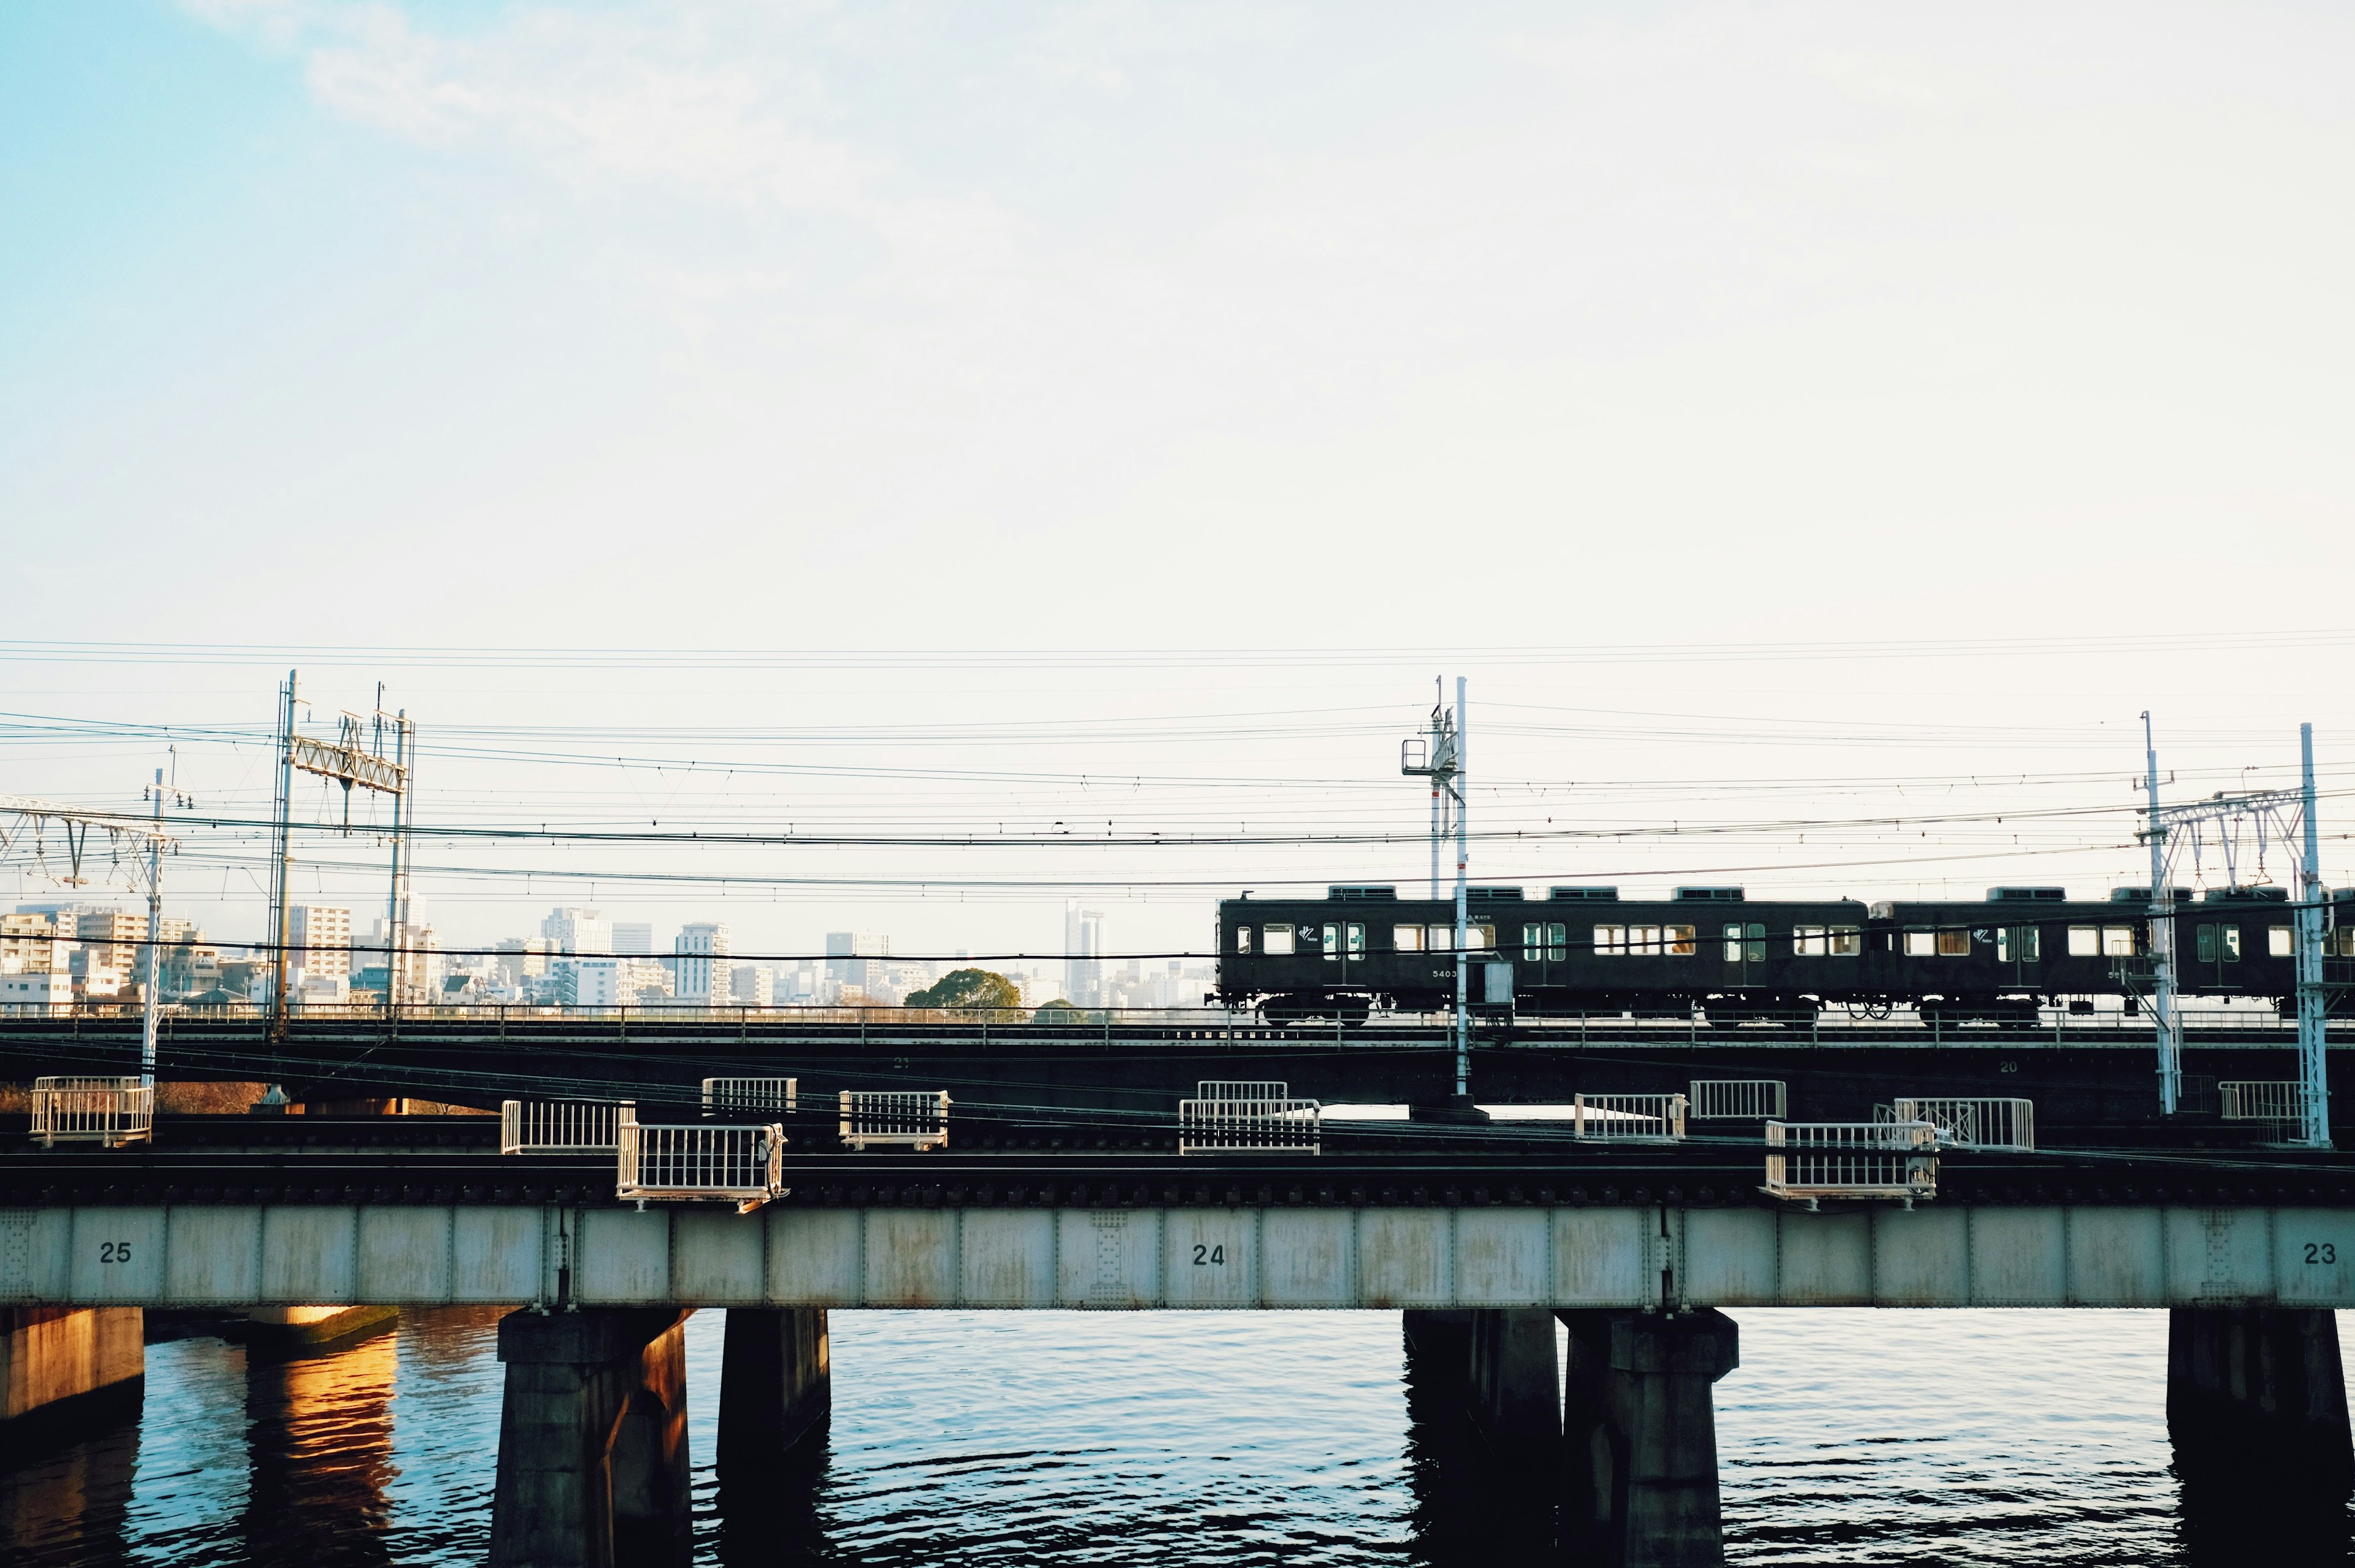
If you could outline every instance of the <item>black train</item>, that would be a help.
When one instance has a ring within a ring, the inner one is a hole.
[[[1516,886],[1469,889],[1470,1001],[1480,1008],[1538,1017],[1619,1012],[1685,1017],[1697,1006],[1717,1028],[1757,1019],[1800,1019],[1828,1005],[1883,1017],[1902,1005],[1943,1020],[2029,1027],[2040,1004],[2134,995],[2149,962],[2147,889],[2118,889],[2104,902],[2071,901],[2061,888],[1995,888],[1983,901],[1748,901],[1742,887],[1681,887],[1668,900],[1623,900],[1612,887],[1555,887],[1535,901]],[[1454,901],[1400,900],[1393,887],[1333,887],[1325,900],[1224,900],[1220,906],[1218,1001],[1282,1022],[1335,1019],[1354,1024],[1376,1009],[1441,1010],[1455,1005]],[[2283,889],[2256,887],[2178,894],[2178,982],[2185,997],[2288,998],[2295,991],[2291,918]],[[2355,956],[2355,889],[2335,892],[2325,947],[2334,958]]]

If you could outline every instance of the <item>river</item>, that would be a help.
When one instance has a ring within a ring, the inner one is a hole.
[[[751,1497],[722,1496],[711,1470],[722,1318],[698,1313],[687,1332],[698,1562],[731,1564],[1488,1564],[1540,1558],[1547,1523],[1540,1494],[1491,1462],[1447,1406],[1408,1382],[1396,1314],[838,1312],[832,1317],[836,1413],[824,1448]],[[2165,1313],[1796,1310],[1740,1312],[1742,1365],[1717,1387],[1729,1561],[1742,1563],[2201,1564],[2254,1562],[2242,1521],[2185,1519],[2164,1425]],[[316,1360],[250,1367],[239,1346],[201,1331],[150,1344],[143,1420],[0,1479],[0,1556],[28,1568],[91,1568],[121,1563],[293,1568],[481,1563],[487,1548],[501,1385],[492,1309],[410,1312],[395,1331]],[[2339,1521],[2266,1553],[2273,1560],[2343,1561],[2348,1531]]]

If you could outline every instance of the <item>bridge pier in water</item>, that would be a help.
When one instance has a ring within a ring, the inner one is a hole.
[[[1673,1314],[1605,1310],[1564,1310],[1558,1315],[1570,1330],[1564,1384],[1562,1536],[1577,1559],[1623,1568],[1716,1568],[1723,1560],[1712,1385],[1739,1363],[1737,1325],[1721,1312],[1703,1308]]]
[[[2355,1485],[2355,1459],[2336,1317],[2329,1309],[2178,1307],[2170,1309],[2167,1401],[2169,1428],[2189,1515],[2211,1499],[2228,1499],[2232,1513],[2245,1513],[2253,1502],[2337,1519]]]
[[[0,1307],[0,1448],[11,1451],[54,1444],[137,1414],[144,1391],[144,1310],[139,1307]]]
[[[831,1413],[830,1356],[826,1308],[730,1308],[726,1309],[716,1460],[723,1483],[731,1471],[752,1480],[770,1474],[774,1462],[805,1440],[823,1435]]]
[[[498,1356],[506,1368],[489,1559],[495,1568],[610,1568],[616,1563],[685,1563],[690,1555],[690,1489],[683,1309],[621,1308],[541,1312],[527,1308],[507,1315],[499,1325]]]

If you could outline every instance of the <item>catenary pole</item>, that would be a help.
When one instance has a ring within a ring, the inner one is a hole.
[[[294,714],[297,697],[297,672],[291,669],[281,692],[278,773],[274,828],[275,847],[272,868],[273,976],[272,997],[272,1039],[282,1038],[288,1021],[288,949],[291,939],[291,793],[293,784]]]
[[[164,769],[155,769],[151,820],[155,823],[148,840],[148,917],[143,983],[143,1019],[142,1086],[153,1088],[157,1058],[158,1001],[160,974],[161,923],[160,874],[161,821],[165,778]]]
[[[1455,1094],[1460,1103],[1469,1095],[1468,971],[1470,961],[1468,918],[1468,741],[1465,677],[1456,678],[1455,773],[1456,846],[1455,905]]]
[[[2321,878],[2312,723],[2301,723],[2303,859],[2296,923],[2296,1001],[2303,1119],[2300,1142],[2311,1147],[2330,1147],[2327,1069],[2327,996],[2323,985],[2323,943],[2324,893]]]
[[[2150,859],[2151,947],[2154,973],[2152,1002],[2158,1063],[2159,1089],[2162,1113],[2172,1116],[2179,1109],[2180,1087],[2181,1021],[2176,1001],[2173,893],[2168,883],[2165,848],[2167,831],[2159,814],[2158,770],[2150,712],[2141,713],[2146,728],[2147,757],[2147,838]]]

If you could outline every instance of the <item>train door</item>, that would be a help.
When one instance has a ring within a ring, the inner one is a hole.
[[[2041,930],[2035,926],[2006,926],[1997,930],[1998,962],[2006,983],[2013,986],[2032,987],[2038,985],[2041,973]]]
[[[1731,989],[1765,984],[1766,933],[1764,923],[1726,922],[1722,926],[1723,985]]]
[[[1332,983],[1346,984],[1356,971],[1361,969],[1365,950],[1365,925],[1359,922],[1324,924],[1322,951],[1324,961],[1337,963],[1337,970],[1326,977]]]
[[[2238,980],[2238,965],[2242,956],[2242,928],[2236,923],[2203,923],[2194,925],[2191,985],[2200,989],[2234,988]]]

